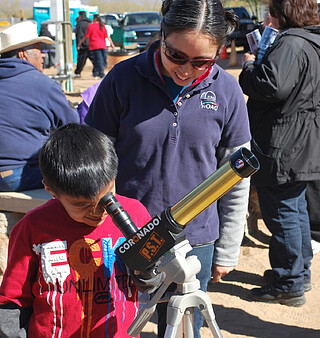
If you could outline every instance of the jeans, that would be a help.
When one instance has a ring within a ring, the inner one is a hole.
[[[80,75],[86,63],[88,57],[93,64],[93,57],[91,52],[88,47],[87,49],[80,49],[78,52],[77,62],[77,66],[75,71],[75,75],[76,74]]]
[[[9,175],[4,177],[4,175],[0,176],[0,191],[4,191],[8,192],[28,190],[43,188],[42,179],[42,175],[38,165],[27,165],[23,167],[11,170],[13,172]],[[7,171],[10,172],[10,170]]]
[[[107,49],[102,50],[104,51],[104,61],[103,59],[104,63],[104,67],[107,67]]]
[[[308,213],[310,221],[311,237],[314,241],[320,242],[320,209],[319,204],[320,206],[320,199],[319,201],[320,195],[320,180],[315,180],[317,181],[311,181],[307,182],[307,186],[306,195]]]
[[[269,245],[269,260],[275,276],[275,287],[279,290],[285,292],[299,292],[304,290],[304,282],[310,282],[311,276],[310,268],[312,256],[311,240],[309,219],[307,209],[307,205],[305,197],[306,187],[306,182],[298,182],[294,183],[288,183],[276,186],[268,187],[257,187],[258,194],[261,212],[263,219],[267,227],[272,234]]]
[[[211,278],[211,271],[213,256],[214,247],[214,243],[204,245],[195,247],[186,255],[189,256],[195,255],[199,260],[201,264],[201,270],[196,276],[200,283],[200,289],[205,292],[207,291],[207,287],[208,283]],[[158,319],[158,338],[164,337],[165,332],[166,328],[166,319],[167,303],[161,303],[157,305]],[[196,307],[194,314],[194,338],[200,338],[200,329],[203,324],[203,318],[199,310]]]
[[[104,78],[104,61],[105,53],[104,49],[97,49],[95,50],[91,50],[92,55],[93,59],[93,75],[94,77],[98,76],[102,78],[103,76]]]

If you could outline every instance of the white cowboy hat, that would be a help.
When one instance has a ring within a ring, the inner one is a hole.
[[[0,32],[0,54],[2,54],[13,50],[22,48],[36,43],[43,42],[49,44],[54,44],[54,42],[51,38],[44,36],[38,36],[37,29],[37,22],[29,20],[15,24],[8,28]]]

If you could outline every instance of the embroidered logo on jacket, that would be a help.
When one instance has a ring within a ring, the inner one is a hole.
[[[217,111],[218,107],[219,107],[217,103],[216,102],[216,94],[211,91],[206,91],[208,92],[203,92],[200,97],[200,101],[201,103],[200,105],[201,109],[204,109]]]

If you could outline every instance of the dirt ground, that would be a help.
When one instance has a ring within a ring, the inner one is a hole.
[[[299,338],[320,337],[320,252],[313,258],[311,267],[312,277],[312,290],[306,293],[307,302],[304,306],[297,308],[274,304],[259,303],[251,301],[249,295],[249,290],[263,284],[262,276],[264,271],[269,268],[268,249],[269,232],[261,220],[258,221],[258,230],[254,233],[247,236],[241,249],[240,262],[236,269],[224,278],[223,282],[208,285],[208,294],[211,300],[218,325],[224,338],[238,337],[280,338],[284,337]],[[74,80],[73,93],[68,93],[67,98],[75,105],[83,101],[79,93],[98,81],[91,77],[92,66],[89,60],[80,77]],[[142,338],[156,338],[156,316],[154,316],[144,329],[141,335]],[[241,70],[239,66],[229,67],[230,59],[218,61],[220,65],[237,78]],[[202,327],[201,336],[205,338],[212,337],[209,327]],[[56,69],[45,70],[46,74],[56,75]],[[241,61],[241,52],[236,56],[240,65]]]
[[[319,310],[320,292],[319,280],[320,276],[320,252],[313,259],[311,268],[312,276],[312,290],[306,293],[306,297],[307,301],[305,305],[299,308],[289,307],[283,305],[254,302],[250,300],[249,290],[262,285],[262,276],[264,271],[269,268],[268,253],[268,247],[269,233],[262,221],[258,221],[258,231],[252,236],[248,235],[245,240],[246,244],[242,245],[241,249],[240,262],[236,269],[224,278],[222,282],[214,284],[209,283],[207,292],[211,300],[217,323],[224,338],[245,337],[274,338],[290,337],[295,338],[320,337],[320,314]],[[141,336],[143,338],[156,338],[156,317],[152,321],[147,324]],[[201,337],[206,338],[213,337],[208,327],[201,328]]]

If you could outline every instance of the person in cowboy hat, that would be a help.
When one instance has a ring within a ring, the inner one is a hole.
[[[33,21],[25,21],[16,24],[0,32],[0,167],[0,191],[18,191],[42,188],[42,177],[38,163],[38,154],[41,147],[48,137],[51,130],[71,122],[79,122],[79,116],[75,110],[71,108],[59,84],[42,73],[43,69],[43,59],[45,55],[41,51],[41,43],[54,44],[53,40],[44,36],[39,37],[37,33],[37,24]]]

